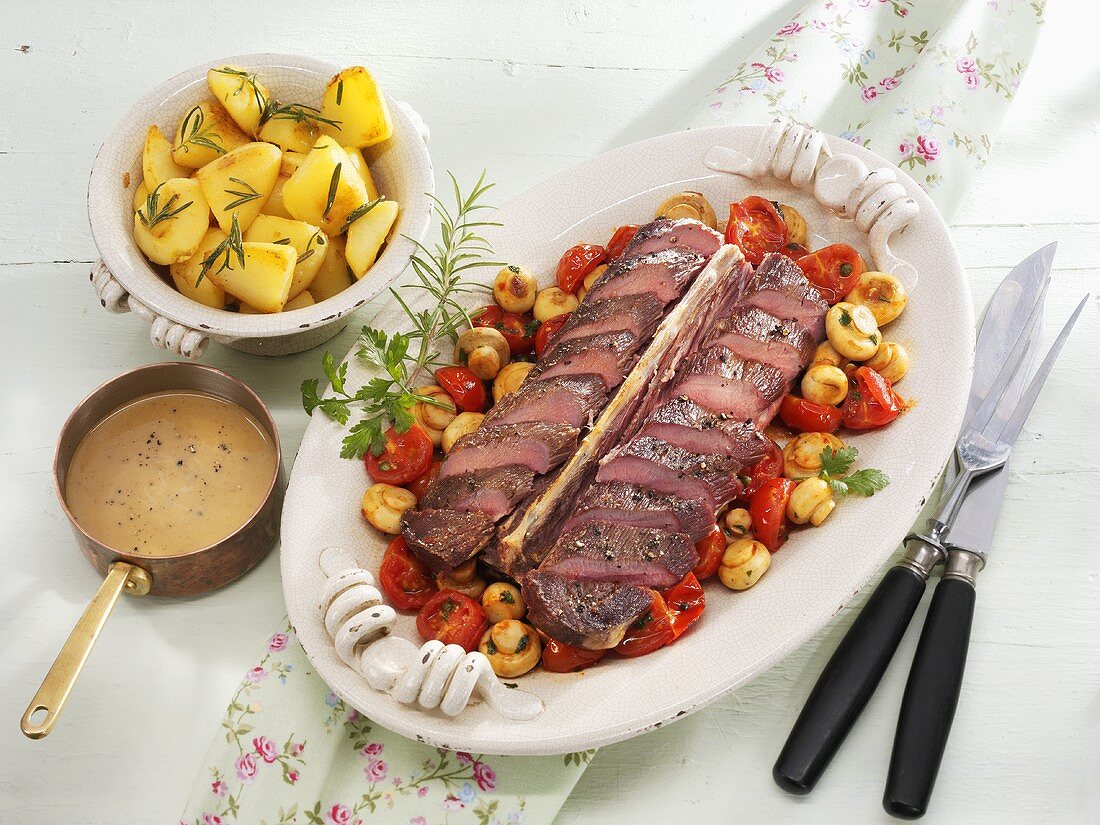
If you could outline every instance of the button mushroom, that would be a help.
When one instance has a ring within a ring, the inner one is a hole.
[[[748,538],[735,541],[728,545],[721,560],[718,572],[721,582],[727,587],[734,590],[745,590],[755,585],[770,567],[771,553],[764,544],[756,540]]]
[[[808,369],[801,381],[801,388],[803,397],[811,402],[826,406],[838,405],[846,398],[848,390],[848,378],[844,371],[837,366],[825,364],[815,364]]]
[[[577,293],[578,301],[583,302],[588,292],[608,268],[608,264],[602,264],[597,267],[583,279],[582,286]]]
[[[686,218],[699,220],[711,229],[717,229],[717,220],[715,212],[709,202],[701,193],[692,191],[684,191],[668,198],[659,205],[654,216],[658,218],[664,217],[673,220]]]
[[[508,678],[516,677],[528,672],[536,666],[541,656],[541,642],[535,630],[519,620],[506,619],[491,626],[482,637],[479,644],[479,649],[489,660],[495,673],[499,676]]]
[[[806,478],[795,487],[788,501],[786,515],[795,524],[813,523],[814,526],[819,526],[836,506],[828,483],[820,477]]]
[[[510,619],[522,619],[526,611],[526,605],[519,589],[513,585],[505,582],[498,582],[490,585],[482,594],[481,601],[488,621],[493,624]]]
[[[803,433],[790,440],[783,448],[784,474],[786,478],[798,480],[816,476],[821,472],[821,453],[825,447],[831,447],[834,452],[844,448],[844,443],[835,435],[828,433]]]
[[[786,204],[779,204],[778,210],[783,218],[788,230],[788,243],[797,244],[805,247],[808,235],[808,229],[806,221],[800,212],[793,206]]]
[[[845,301],[836,304],[828,310],[825,320],[826,332],[829,342],[839,354],[854,361],[864,361],[874,356],[878,349],[881,339],[877,322],[873,313],[866,306]]]
[[[478,575],[476,559],[471,559],[448,572],[436,574],[436,583],[439,590],[453,590],[476,600],[480,599],[486,588],[486,581]]]
[[[906,306],[907,296],[905,288],[897,278],[889,274],[876,271],[862,273],[854,286],[845,297],[846,301],[867,307],[874,316],[878,325],[883,326],[896,319]]]
[[[498,402],[506,395],[516,391],[526,378],[528,373],[536,366],[530,362],[519,361],[510,363],[499,372],[493,383],[492,391],[494,402]]]
[[[442,387],[433,384],[415,388],[414,393],[432,400],[417,402],[412,409],[412,413],[416,421],[428,435],[434,446],[440,446],[443,433],[456,417],[457,409],[449,394]]]
[[[837,367],[842,367],[847,360],[837,352],[827,340],[819,344],[812,356],[811,361],[811,365],[824,364]]]
[[[480,426],[484,418],[484,413],[464,412],[456,416],[443,432],[440,445],[444,453],[448,454],[457,440],[463,436],[476,431]]]
[[[383,483],[376,483],[367,489],[362,497],[361,508],[368,522],[381,531],[395,536],[401,532],[401,518],[404,512],[416,505],[416,495],[407,489]]]
[[[874,356],[863,363],[877,372],[893,384],[901,380],[907,373],[909,366],[909,357],[905,348],[900,344],[893,342],[883,342]]]
[[[487,327],[472,327],[461,334],[456,345],[454,359],[456,363],[464,364],[481,380],[492,380],[510,360],[510,352],[507,341],[498,330]]]
[[[569,294],[557,287],[549,287],[538,292],[534,305],[533,314],[535,319],[543,323],[559,315],[569,313],[577,309],[580,300],[574,295]]]
[[[752,521],[751,516],[748,510],[744,508],[732,508],[726,514],[724,518],[724,525],[727,533],[734,538],[741,538],[747,536],[751,528]]]
[[[538,290],[537,281],[534,275],[523,267],[512,265],[506,265],[496,275],[493,288],[494,299],[504,311],[518,314],[528,312],[533,308]]]

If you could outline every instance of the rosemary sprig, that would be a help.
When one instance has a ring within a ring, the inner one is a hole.
[[[327,118],[322,116],[319,109],[308,105],[295,103],[283,104],[272,101],[265,110],[261,118],[261,125],[271,119],[288,119],[300,123],[316,122],[336,127],[341,126],[341,121]]]
[[[341,234],[347,231],[353,223],[366,214],[383,201],[385,200],[385,196],[381,194],[378,198],[360,205],[350,212],[345,222],[337,234]]]
[[[311,236],[307,243],[305,251],[296,258],[296,265],[300,264],[314,255],[317,250],[315,247],[322,247],[326,243],[324,233],[319,231]]]
[[[222,240],[202,262],[202,267],[195,283],[196,289],[211,269],[216,274],[226,269],[233,270],[232,258],[236,257],[241,267],[245,267],[245,262],[243,246],[243,239],[236,212],[232,217],[231,229],[226,238]],[[221,260],[217,269],[212,268]]]
[[[205,117],[201,107],[197,104],[185,117],[181,127],[181,133],[184,137],[180,145],[190,144],[209,148],[220,154],[226,154],[226,150],[210,136],[217,135],[217,122],[212,123],[204,127]]]
[[[486,291],[488,287],[465,280],[471,268],[501,265],[486,258],[493,253],[490,244],[479,234],[484,227],[501,225],[481,218],[484,211],[494,208],[481,201],[493,184],[486,183],[484,171],[468,195],[463,195],[453,174],[454,211],[433,195],[434,211],[440,225],[440,241],[430,248],[410,237],[418,250],[411,260],[416,280],[390,291],[410,321],[410,331],[389,333],[366,325],[358,338],[356,356],[382,372],[352,394],[345,385],[347,364],[336,365],[332,355],[326,352],[322,367],[333,389],[327,398],[319,394],[319,379],[307,379],[301,386],[303,405],[308,414],[319,407],[325,415],[345,426],[351,419],[354,407],[362,413],[344,438],[341,457],[362,457],[368,450],[378,455],[385,447],[385,429],[391,425],[401,433],[413,425],[412,407],[418,402],[440,404],[434,399],[417,394],[414,389],[422,372],[444,363],[438,350],[446,342],[453,345],[462,329],[470,324],[470,313],[463,302],[468,295]],[[414,310],[404,295],[404,290],[420,290],[431,296],[434,305],[428,309]]]
[[[261,125],[264,119],[264,114],[272,104],[263,92],[258,82],[256,73],[235,69],[228,66],[224,66],[213,70],[217,73],[237,77],[241,80],[238,91],[244,90],[245,86],[250,86],[261,115]]]
[[[137,211],[138,218],[146,228],[151,230],[158,224],[175,218],[193,204],[193,200],[173,209],[172,207],[178,199],[178,194],[173,194],[162,206],[159,202],[159,190],[165,184],[161,183],[154,191],[147,196],[144,206]]]
[[[229,211],[235,209],[244,204],[261,197],[261,194],[253,187],[243,180],[235,177],[230,177],[229,180],[242,188],[239,190],[227,189],[223,190],[226,194],[235,196],[236,199],[224,206],[222,211]]]
[[[322,214],[322,218],[327,220],[336,198],[341,177],[342,163],[338,162],[334,167],[330,181],[325,208]]]

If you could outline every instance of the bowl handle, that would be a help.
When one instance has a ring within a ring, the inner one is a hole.
[[[430,129],[420,115],[406,101],[396,101],[396,105],[407,115],[412,122],[416,130],[425,143],[428,144],[430,139]]]
[[[158,314],[128,293],[114,277],[101,259],[94,266],[90,278],[103,307],[113,313],[133,312],[151,325],[150,340],[156,346],[188,359],[198,359],[204,354],[210,338],[199,331],[178,323]]]

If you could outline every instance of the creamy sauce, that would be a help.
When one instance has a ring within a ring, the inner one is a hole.
[[[216,543],[242,527],[262,504],[277,470],[275,450],[267,431],[242,407],[209,394],[175,390],[141,397],[112,412],[82,439],[75,452],[66,476],[65,500],[76,522],[97,541],[117,551],[147,555],[169,555],[195,550]]]

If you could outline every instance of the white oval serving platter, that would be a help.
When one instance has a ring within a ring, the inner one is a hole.
[[[859,466],[883,468],[893,482],[873,499],[846,501],[822,528],[797,532],[774,558],[770,572],[753,589],[736,594],[712,582],[707,589],[707,609],[699,624],[673,645],[638,660],[610,657],[580,674],[554,674],[539,670],[515,681],[544,700],[544,713],[528,722],[507,721],[481,702],[455,717],[401,703],[369,687],[365,679],[339,659],[324,626],[320,595],[325,578],[318,561],[323,548],[340,545],[367,569],[376,571],[388,540],[364,522],[359,501],[369,481],[361,462],[338,459],[343,429],[317,412],[307,429],[289,482],[282,523],[282,577],[289,616],[313,665],[338,695],[376,722],[407,737],[441,747],[491,754],[559,754],[613,743],[676,720],[752,680],[816,634],[892,554],[913,523],[948,458],[963,415],[970,382],[975,321],[970,293],[944,222],[929,199],[909,177],[899,172],[898,180],[920,209],[912,224],[889,240],[892,252],[915,268],[917,283],[905,312],[885,333],[911,350],[914,365],[899,389],[915,406],[884,431],[846,434],[860,450]],[[705,193],[720,213],[729,202],[754,193],[796,206],[809,221],[812,248],[844,241],[867,253],[867,236],[817,202],[811,192],[769,176],[753,179],[710,170],[703,160],[718,145],[752,157],[768,127],[741,126],[694,130],[654,138],[611,151],[557,175],[504,205],[496,216],[504,226],[491,236],[499,260],[525,264],[548,285],[561,252],[577,242],[603,243],[621,223],[645,223],[664,197],[687,188]],[[864,148],[830,136],[825,143],[833,155],[850,155],[874,171],[891,165]],[[400,328],[405,316],[391,303],[372,323],[383,328]],[[418,643],[413,616],[401,616],[393,632]],[[348,380],[355,386],[369,374],[352,359]],[[488,268],[476,271],[488,282],[495,273]]]

